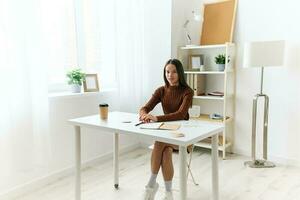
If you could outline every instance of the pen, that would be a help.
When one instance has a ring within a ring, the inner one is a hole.
[[[140,122],[136,124],[134,125],[137,126],[138,126],[144,123],[145,122]]]

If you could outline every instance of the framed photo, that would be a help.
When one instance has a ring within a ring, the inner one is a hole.
[[[204,64],[204,56],[203,54],[199,54],[197,55],[190,55],[189,58],[189,65],[192,70],[198,70],[203,71],[199,69],[203,68]]]
[[[98,77],[97,74],[86,74],[85,81],[83,81],[84,91],[85,92],[95,92],[99,91]]]

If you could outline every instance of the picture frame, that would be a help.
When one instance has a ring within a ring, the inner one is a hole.
[[[86,74],[85,79],[83,82],[84,92],[95,92],[99,91],[98,75],[96,74]]]
[[[202,54],[198,54],[196,55],[190,55],[189,58],[189,65],[191,69],[191,70],[198,71],[202,71],[204,66],[204,55]]]

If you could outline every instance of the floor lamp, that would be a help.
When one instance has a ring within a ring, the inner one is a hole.
[[[246,43],[244,51],[244,67],[261,67],[260,89],[260,93],[256,94],[253,99],[252,114],[252,161],[245,162],[245,166],[246,165],[253,168],[266,168],[275,167],[275,164],[267,160],[268,133],[268,123],[269,101],[269,97],[263,93],[263,87],[264,67],[283,66],[284,58],[284,45],[285,47],[284,41],[266,41],[262,42],[256,42]],[[263,159],[256,159],[256,134],[257,102],[260,97],[264,99],[264,111],[263,134]]]

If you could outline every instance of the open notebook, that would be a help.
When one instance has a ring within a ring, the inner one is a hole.
[[[140,128],[143,129],[151,129],[166,130],[178,130],[180,128],[180,124],[167,123],[161,122],[163,123],[159,122],[161,123],[147,123],[141,124]]]

